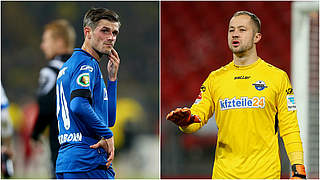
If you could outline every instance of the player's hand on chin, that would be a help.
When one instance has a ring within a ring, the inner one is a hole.
[[[120,60],[119,56],[115,49],[113,47],[111,51],[108,55],[109,59],[107,66],[107,68],[110,82],[111,81],[115,81],[117,78],[117,73],[119,68]]]
[[[95,144],[90,146],[90,148],[92,148],[96,149],[100,147],[101,147],[108,153],[108,157],[106,165],[108,167],[110,166],[114,158],[114,149],[115,151],[114,144],[114,138],[112,135],[112,137],[108,139],[104,139],[104,138],[99,141],[99,142]]]

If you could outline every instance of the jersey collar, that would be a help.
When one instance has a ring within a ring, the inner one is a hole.
[[[257,61],[249,65],[245,66],[239,66],[234,64],[234,61],[230,62],[232,63],[232,66],[230,66],[234,69],[241,70],[250,69],[254,67],[255,67],[262,62],[262,60],[260,57]]]

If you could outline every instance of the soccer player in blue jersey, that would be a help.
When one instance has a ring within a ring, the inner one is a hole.
[[[61,146],[59,152],[56,164],[56,175],[58,179],[65,178],[83,178],[87,179],[91,178],[100,179],[113,179],[115,175],[111,164],[114,157],[114,144],[113,133],[109,128],[115,124],[116,114],[116,98],[117,76],[120,60],[118,54],[113,47],[116,41],[120,26],[119,16],[113,11],[103,8],[92,8],[86,12],[83,20],[83,24],[85,40],[81,48],[76,48],[70,58],[61,68],[57,78],[56,88],[57,96],[57,109],[56,114],[58,119],[59,133],[58,139]],[[103,55],[107,56],[109,60],[107,65],[108,77],[107,86],[106,86],[99,67],[99,63]]]

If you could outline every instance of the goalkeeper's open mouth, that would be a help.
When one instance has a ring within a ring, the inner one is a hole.
[[[233,46],[238,47],[240,45],[240,41],[236,40],[233,40],[232,43]]]

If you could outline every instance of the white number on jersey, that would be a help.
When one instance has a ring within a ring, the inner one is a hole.
[[[62,82],[60,84],[60,92],[59,89],[59,85],[56,86],[57,103],[57,110],[56,114],[58,118],[58,116],[60,112],[60,102],[61,104],[62,118],[63,120],[65,129],[68,130],[70,127],[70,122],[69,113],[66,100],[65,98]],[[60,132],[60,129],[59,130]]]

